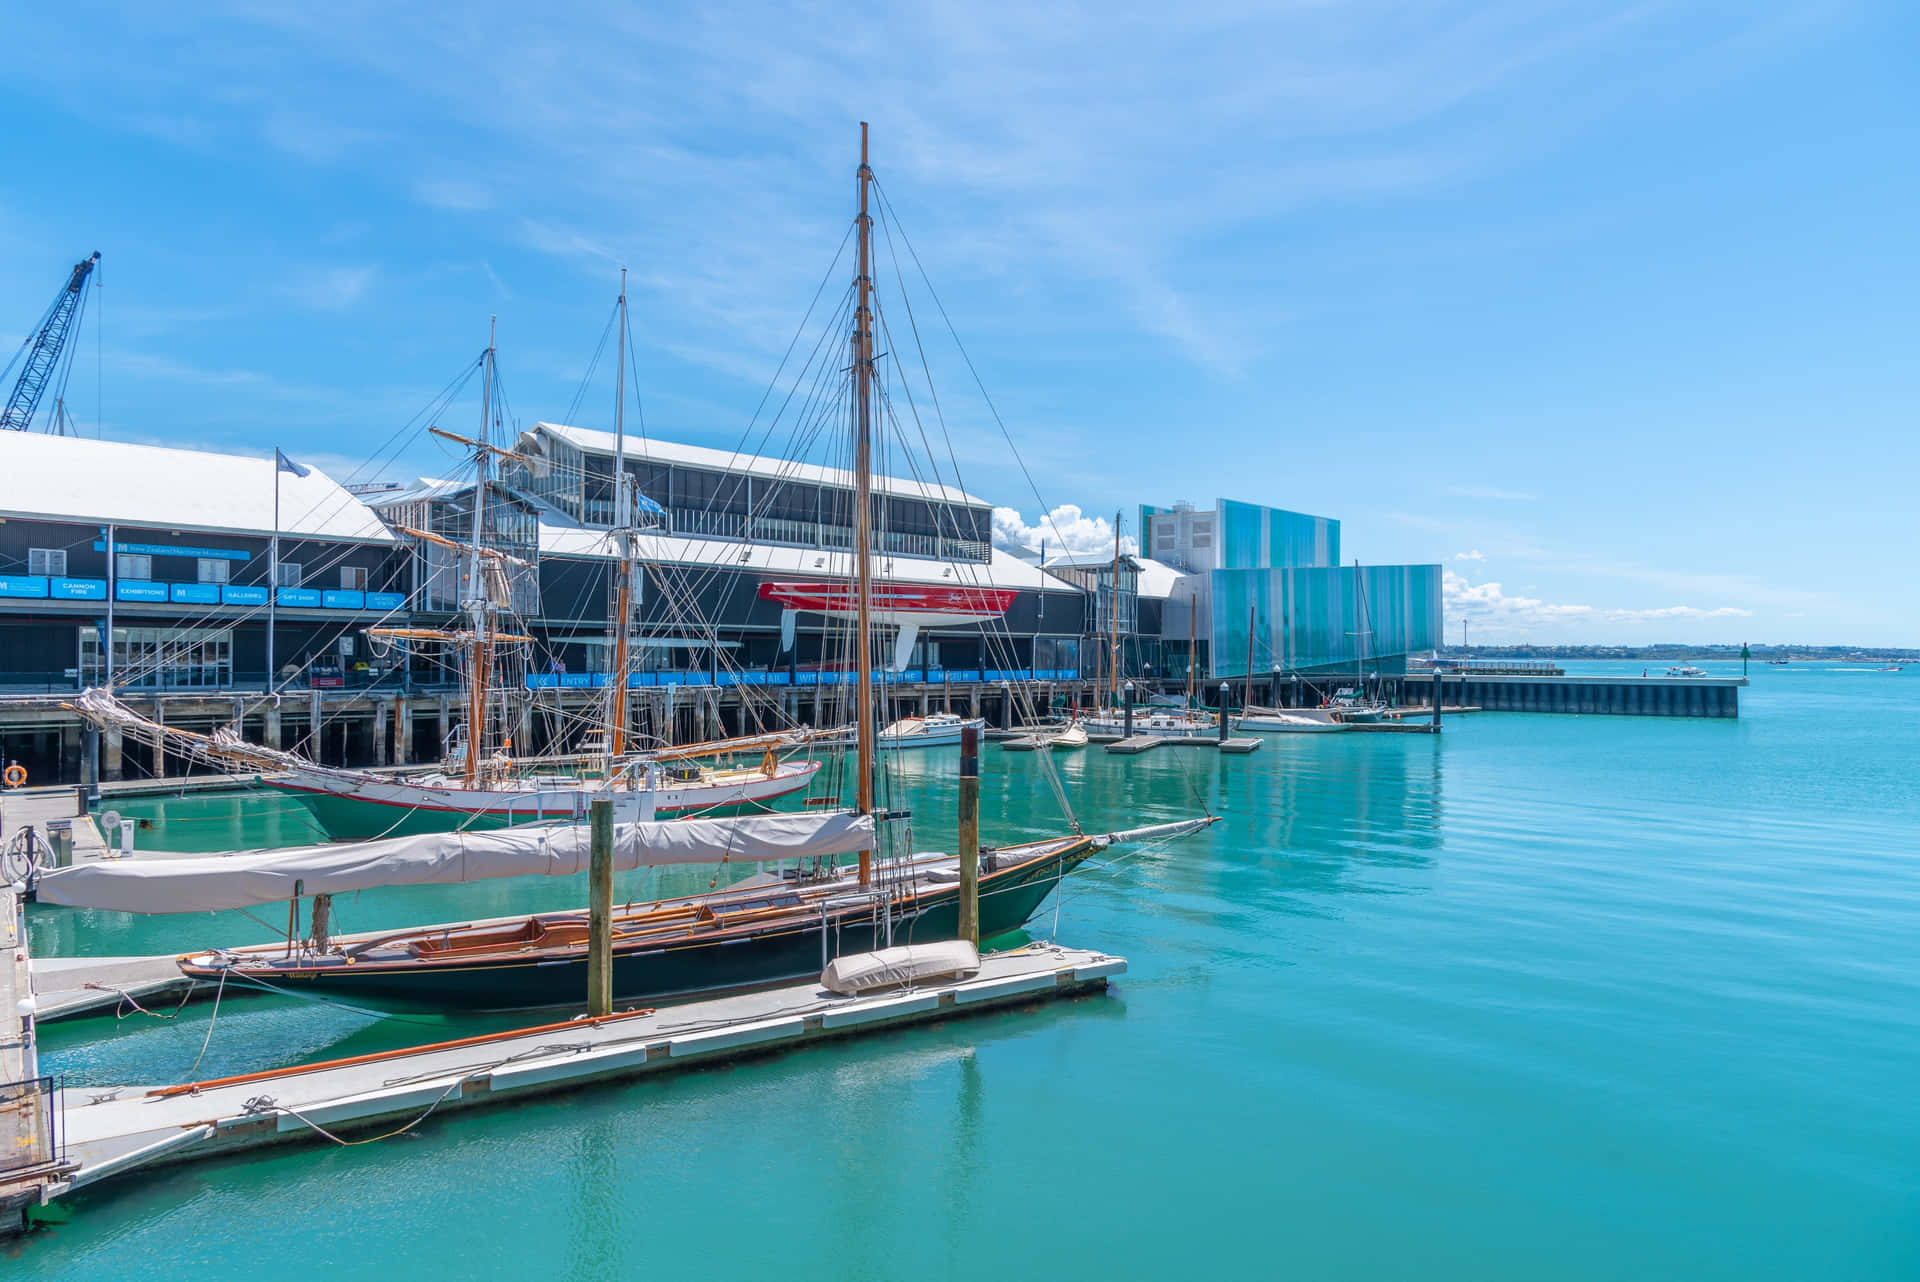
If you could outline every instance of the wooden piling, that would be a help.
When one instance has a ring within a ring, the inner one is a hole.
[[[611,1014],[612,1001],[611,946],[612,876],[614,828],[613,801],[597,797],[590,805],[590,881],[587,1013],[593,1017],[604,1017]]]
[[[958,855],[960,877],[959,922],[958,937],[979,946],[979,730],[971,725],[962,728],[959,778]]]

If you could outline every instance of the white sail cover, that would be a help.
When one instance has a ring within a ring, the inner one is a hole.
[[[570,876],[587,872],[590,864],[589,825],[530,825],[486,832],[432,834],[370,841],[187,857],[152,856],[90,862],[42,873],[36,883],[37,898],[44,903],[139,913],[201,912],[285,901],[297,895],[335,894],[378,887],[450,884],[517,876]],[[842,854],[874,847],[874,824],[870,816],[838,812],[627,823],[615,826],[615,871],[648,866],[793,859]]]

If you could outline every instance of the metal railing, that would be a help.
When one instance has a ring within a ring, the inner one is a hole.
[[[0,1175],[56,1165],[60,1159],[57,1099],[57,1079],[51,1075],[0,1084]]]
[[[853,531],[850,526],[774,517],[766,517],[675,506],[670,511],[670,529],[674,534],[746,540],[783,545],[844,550],[852,547]],[[919,533],[876,530],[873,549],[879,553],[981,563],[991,561],[990,542]]]

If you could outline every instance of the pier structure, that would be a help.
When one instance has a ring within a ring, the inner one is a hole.
[[[1411,673],[1387,680],[1398,702],[1409,705],[1432,704],[1436,682],[1447,702],[1490,711],[1554,713],[1562,714],[1731,719],[1739,717],[1739,690],[1750,683],[1743,677],[1646,677],[1591,675],[1496,674],[1468,672],[1464,673]]]

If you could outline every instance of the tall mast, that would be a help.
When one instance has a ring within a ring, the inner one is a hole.
[[[1189,644],[1187,684],[1187,704],[1190,709],[1194,706],[1195,686],[1197,663],[1197,617],[1198,599],[1197,592],[1189,597]]]
[[[613,670],[610,706],[609,764],[624,752],[627,715],[627,689],[632,577],[632,545],[627,498],[627,477],[624,470],[624,377],[627,322],[626,268],[622,268],[619,301],[619,333],[617,343],[616,403],[616,441],[614,474],[616,539],[619,551],[619,581],[615,589]]]
[[[869,161],[867,121],[861,123],[861,160],[858,172],[858,267],[853,339],[853,413],[855,486],[854,577],[856,608],[856,672],[857,808],[861,814],[871,814],[874,807],[874,739],[876,731],[872,692],[871,579],[871,402],[872,346],[869,189],[872,177]],[[859,883],[863,888],[871,883],[872,851],[859,851]]]
[[[491,394],[494,372],[497,315],[490,317],[489,345],[483,355],[482,418],[475,458],[475,485],[471,530],[469,584],[473,637],[469,668],[468,713],[467,721],[468,739],[463,778],[470,788],[475,782],[487,715],[488,668],[491,656],[488,628],[492,606],[483,574],[482,540],[491,452],[490,442]]]
[[[1256,607],[1250,603],[1249,610],[1248,649],[1243,698],[1243,714],[1251,705],[1252,676],[1255,653],[1254,631],[1256,620]]]

